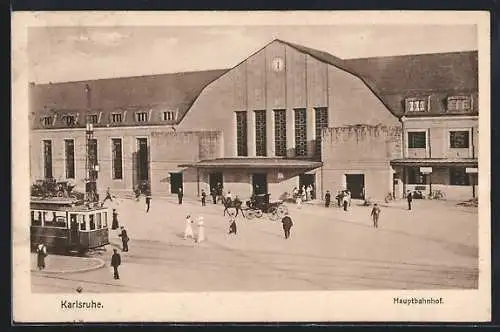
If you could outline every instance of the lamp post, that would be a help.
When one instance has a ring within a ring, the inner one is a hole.
[[[86,84],[85,89],[87,100],[87,110],[85,119],[86,127],[85,134],[86,132],[86,194],[88,202],[94,202],[97,200],[96,189],[96,180],[97,178],[96,173],[99,169],[98,165],[95,162],[97,157],[93,155],[94,149],[91,156],[91,143],[93,140],[94,135],[94,131],[93,124],[89,122],[89,118],[88,114],[91,109],[91,105],[90,101],[91,93],[90,87]]]

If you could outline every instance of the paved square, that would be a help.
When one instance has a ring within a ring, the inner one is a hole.
[[[209,203],[204,208],[199,201],[188,200],[179,205],[174,198],[153,198],[150,212],[146,214],[144,199],[139,202],[124,197],[109,204],[118,210],[120,224],[125,226],[131,239],[129,252],[122,253],[121,280],[113,280],[112,270],[109,265],[112,248],[121,246],[117,231],[110,231],[111,244],[105,252],[101,251],[91,254],[106,261],[106,267],[97,270],[79,273],[46,275],[36,272],[32,273],[32,292],[73,292],[81,285],[85,292],[150,292],[316,290],[411,289],[472,289],[478,286],[478,221],[477,208],[461,207],[452,202],[423,200],[415,200],[413,211],[408,211],[403,200],[382,208],[378,229],[373,228],[370,217],[371,208],[362,206],[360,202],[353,201],[351,209],[347,212],[335,207],[325,208],[321,202],[306,204],[299,210],[293,205],[288,206],[294,223],[290,239],[285,240],[281,223],[265,218],[248,220],[238,216],[238,235],[228,235],[228,218],[222,216],[223,206]],[[193,217],[204,216],[205,222],[206,242],[199,244],[183,239],[184,219],[189,212]]]

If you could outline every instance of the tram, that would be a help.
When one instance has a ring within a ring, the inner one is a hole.
[[[31,215],[30,237],[32,250],[42,241],[46,246],[49,251],[58,252],[77,252],[82,254],[91,249],[102,247],[109,244],[109,238],[108,219],[111,214],[108,208],[93,204],[84,204],[80,201],[76,201],[72,199],[55,198],[53,199],[48,198],[38,199],[32,197],[30,205]]]

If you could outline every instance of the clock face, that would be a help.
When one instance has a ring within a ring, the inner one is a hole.
[[[278,57],[274,59],[273,58],[272,65],[272,69],[277,72],[283,71],[285,66],[284,61],[282,58]]]

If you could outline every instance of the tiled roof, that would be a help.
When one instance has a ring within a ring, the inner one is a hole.
[[[438,99],[442,99],[455,94],[462,95],[471,95],[478,92],[478,51],[472,51],[411,55],[350,59],[341,59],[328,53],[300,45],[278,40],[280,42],[296,49],[317,59],[346,71],[360,78],[377,96],[391,112],[397,116],[401,116],[404,111],[403,101],[406,97],[434,95]],[[434,106],[442,106],[438,101]],[[477,113],[477,102],[474,108]]]
[[[41,116],[58,114],[53,128],[65,126],[61,120],[63,114],[83,112],[89,107],[85,90],[86,85],[90,86],[91,108],[105,121],[99,125],[136,125],[133,112],[138,111],[154,112],[147,124],[152,125],[175,125],[181,120],[204,88],[210,83],[231,69],[215,70],[156,75],[93,80],[87,81],[31,85],[32,110],[40,117],[34,117],[33,123],[35,128],[41,124],[37,121]],[[442,108],[446,97],[454,94],[469,95],[477,94],[478,89],[477,66],[477,51],[382,57],[344,60],[322,51],[280,40],[273,40],[284,44],[328,64],[332,65],[359,77],[394,115],[401,116],[404,111],[404,99],[409,96],[422,95],[429,96],[433,94],[432,109]],[[110,114],[114,111],[132,111],[124,114],[123,123],[111,123]],[[175,120],[163,121],[161,113],[166,110],[176,112]],[[82,127],[85,122],[83,114],[76,125]],[[473,103],[474,111],[477,112],[477,103]]]
[[[156,109],[172,110],[177,112],[177,120],[182,118],[204,87],[228,70],[210,70],[204,71],[179,73],[132,77],[117,78],[49,84],[33,85],[32,90],[33,111],[50,114],[54,112],[68,113],[85,111],[89,106],[87,101],[86,84],[90,89],[90,105],[93,111],[107,113],[115,111],[130,110],[134,111]],[[126,120],[121,124],[125,125],[135,124]],[[153,120],[147,124],[155,124]],[[84,119],[79,125],[85,124]]]

